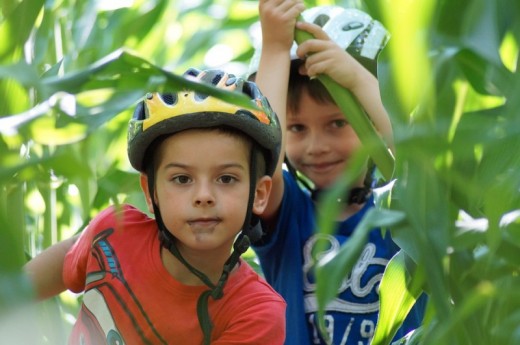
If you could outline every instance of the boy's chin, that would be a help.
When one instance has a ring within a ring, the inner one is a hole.
[[[336,177],[332,177],[318,176],[320,177],[313,176],[315,177],[309,176],[309,181],[310,179],[314,186],[314,189],[325,190],[333,187],[334,183],[334,181],[338,178]]]

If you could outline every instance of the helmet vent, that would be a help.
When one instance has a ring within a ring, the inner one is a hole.
[[[185,77],[193,77],[193,78],[197,77],[200,73],[200,71],[194,68],[189,68],[184,74]]]
[[[196,101],[202,102],[203,101],[208,97],[208,95],[197,92],[196,92],[194,96]]]
[[[350,22],[344,26],[342,28],[343,31],[348,31],[358,29],[363,27],[363,23],[355,21],[356,22]]]
[[[221,73],[217,73],[214,77],[211,82],[213,85],[217,85],[219,83],[222,78],[223,74]]]
[[[236,82],[236,78],[232,77],[231,76],[228,80],[227,78],[225,85],[226,83],[226,86],[229,86],[235,83]]]
[[[176,100],[176,95],[171,93],[167,93],[162,95],[162,98],[165,103],[169,105],[174,105],[176,103],[177,99]]]
[[[314,24],[318,25],[321,27],[322,27],[330,20],[330,16],[325,14],[321,14],[317,16],[314,21]]]

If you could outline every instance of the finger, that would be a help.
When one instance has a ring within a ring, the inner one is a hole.
[[[259,0],[265,5],[269,5],[270,7],[282,12],[292,11],[300,9],[302,9],[298,11],[300,12],[304,10],[304,5],[302,1],[300,0]]]
[[[330,39],[327,33],[318,25],[312,23],[304,22],[297,22],[296,26],[298,30],[299,29],[307,32],[317,39],[326,40],[330,40]]]
[[[292,19],[296,20],[299,15],[305,10],[305,6],[302,1],[288,1],[286,2],[280,6],[280,10],[284,12],[285,12],[286,16]]]
[[[321,51],[311,55],[306,59],[305,63],[307,72],[309,75],[328,74],[335,65],[337,65],[338,60],[334,58],[336,57],[328,50],[324,50],[326,51]]]
[[[320,74],[321,74],[319,66],[316,64],[310,64],[306,63],[302,65],[299,70],[300,74],[306,75],[311,79],[315,79],[319,73]]]
[[[307,73],[307,75],[312,76],[314,76],[320,73],[319,62],[316,62],[317,60],[310,57],[305,61],[305,69]]]
[[[301,64],[298,69],[299,74],[302,75],[308,75],[307,70],[305,64]]]
[[[303,59],[311,55],[321,51],[326,51],[324,50],[329,49],[330,43],[332,41],[327,41],[315,39],[309,39],[300,44],[297,48],[296,52],[298,56],[299,57]]]

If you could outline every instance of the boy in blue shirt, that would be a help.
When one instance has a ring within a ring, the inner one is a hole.
[[[351,237],[353,231],[368,209],[375,206],[372,194],[371,171],[367,170],[347,196],[339,201],[342,209],[338,216],[336,234],[329,236],[320,235],[317,228],[316,199],[320,192],[330,188],[348,167],[350,158],[362,144],[339,108],[320,82],[312,77],[324,73],[350,91],[357,98],[388,145],[392,147],[392,127],[380,98],[378,81],[375,76],[377,55],[386,43],[387,33],[383,26],[361,11],[334,6],[312,8],[301,13],[306,23],[296,21],[303,8],[302,2],[295,0],[261,0],[259,5],[262,33],[262,45],[252,63],[255,80],[279,116],[283,133],[283,147],[290,166],[312,182],[313,187],[308,190],[302,189],[295,174],[282,170],[282,158],[273,177],[273,186],[268,206],[262,215],[266,235],[254,248],[259,257],[266,279],[287,301],[287,334],[285,344],[303,345],[327,343],[318,330],[316,288],[313,272],[316,258],[338,250],[341,245]],[[368,240],[354,269],[344,280],[338,292],[337,298],[325,307],[325,324],[331,344],[369,344],[373,336],[379,312],[379,284],[388,261],[399,249],[392,240],[388,231],[385,235],[377,228],[370,232]],[[395,337],[399,338],[420,325],[423,311],[414,310]],[[304,42],[296,49],[293,45],[294,27],[311,33],[316,38]],[[327,242],[326,252],[317,254],[313,250],[318,240]]]

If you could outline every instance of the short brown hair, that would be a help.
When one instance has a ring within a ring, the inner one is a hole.
[[[317,102],[321,104],[335,104],[335,102],[327,90],[318,79],[312,79],[305,75],[300,74],[299,71],[300,66],[304,64],[304,61],[299,59],[291,61],[288,89],[287,110],[293,113],[297,113],[299,111],[299,107],[301,96],[304,90],[307,90],[310,97]]]

